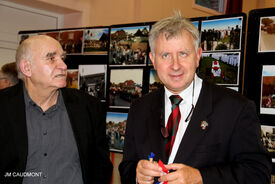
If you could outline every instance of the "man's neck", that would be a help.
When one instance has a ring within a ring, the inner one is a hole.
[[[59,91],[58,89],[48,89],[37,87],[36,87],[30,83],[26,82],[25,83],[25,87],[27,91],[29,96],[44,112],[57,103],[57,102]]]

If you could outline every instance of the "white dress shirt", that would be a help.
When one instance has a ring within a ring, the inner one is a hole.
[[[189,121],[185,122],[186,119],[188,115],[191,111],[192,105],[192,99],[193,101],[193,105],[195,106],[199,96],[201,90],[202,84],[202,79],[201,79],[195,74],[194,80],[193,81],[189,86],[188,88],[183,91],[179,94],[178,95],[183,99],[179,105],[181,116],[180,124],[179,125],[175,140],[170,157],[169,156],[168,164],[173,162],[182,139],[187,127],[189,123]],[[165,87],[165,126],[167,125],[169,117],[171,113],[171,109],[172,105],[170,99],[168,98],[172,95],[176,95],[172,93]],[[194,95],[193,92],[193,85],[195,85],[194,88]],[[195,84],[194,82],[195,79]],[[190,117],[189,120],[191,119]]]

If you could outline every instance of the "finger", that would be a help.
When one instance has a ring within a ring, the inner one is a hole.
[[[183,164],[169,164],[165,166],[167,169],[168,170],[176,170],[181,169],[187,166]]]
[[[161,182],[169,181],[168,182],[169,184],[174,181],[177,180],[178,176],[178,173],[176,172],[171,172],[173,173],[169,173],[160,177],[159,180]]]

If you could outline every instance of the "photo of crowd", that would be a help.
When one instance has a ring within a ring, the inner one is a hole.
[[[112,112],[107,112],[106,121],[106,135],[108,140],[109,146],[110,151],[114,151],[121,152],[123,151],[125,135],[126,125],[128,113]]]
[[[240,53],[238,52],[220,52],[218,53],[202,53],[202,57],[200,63],[199,70],[199,74],[203,79],[208,81],[211,82],[222,85],[238,85],[239,81],[239,75]]]
[[[83,37],[83,30],[76,30],[74,31],[68,31],[60,32],[59,41],[63,49],[66,53],[67,54],[80,54],[82,53]]]
[[[223,19],[213,20],[202,21],[201,32],[201,46],[204,51],[226,50],[239,50],[241,45],[242,25],[242,21],[243,21],[242,17],[237,17],[235,18],[227,18]]]
[[[273,65],[264,65],[263,67],[262,78],[262,82],[261,101],[261,106],[260,110],[261,114],[275,114],[275,66]]]
[[[103,55],[107,55],[108,50],[109,38],[109,29],[107,28],[96,28],[92,29],[86,29],[84,32],[84,44],[83,53],[86,54]]]
[[[142,96],[142,89],[143,73],[143,69],[111,69],[110,74],[109,98],[109,106],[112,107],[129,108],[132,101]]]
[[[148,40],[149,26],[139,26],[137,27],[129,27],[111,28],[109,56],[109,64],[112,65],[145,65],[146,63],[147,58]]]

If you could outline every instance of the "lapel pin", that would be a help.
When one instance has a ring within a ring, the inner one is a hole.
[[[203,130],[205,130],[207,128],[208,124],[206,121],[202,121],[201,124],[202,131]]]

